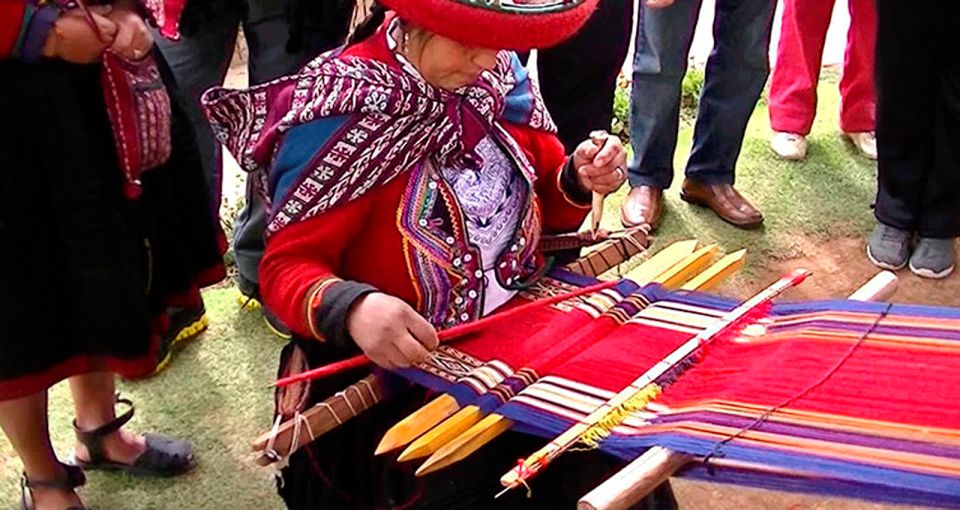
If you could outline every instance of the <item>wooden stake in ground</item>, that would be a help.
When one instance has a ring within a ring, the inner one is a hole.
[[[636,504],[685,465],[695,460],[693,457],[658,446],[651,448],[612,477],[604,482],[582,498],[578,504],[578,510],[626,510]],[[849,299],[859,301],[885,301],[895,293],[898,282],[896,275],[887,271],[878,274],[852,294]]]

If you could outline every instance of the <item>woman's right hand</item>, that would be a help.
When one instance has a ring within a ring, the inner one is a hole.
[[[436,331],[433,326],[405,302],[395,297],[380,293],[372,293],[361,298],[352,306],[347,319],[347,328],[350,335],[371,361],[384,368],[389,369],[405,368],[428,360],[431,351],[437,348],[439,341]]]
[[[49,34],[43,50],[43,56],[50,58],[58,58],[65,61],[78,64],[87,64],[96,62],[100,60],[105,50],[113,43],[118,28],[116,24],[104,16],[110,12],[110,6],[90,6],[90,10],[99,30],[99,35],[95,32],[81,12],[77,9],[66,11],[60,15]]]

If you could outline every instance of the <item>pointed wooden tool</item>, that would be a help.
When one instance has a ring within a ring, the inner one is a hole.
[[[380,455],[397,449],[408,444],[425,431],[435,426],[458,411],[461,407],[453,396],[445,394],[438,397],[417,411],[396,424],[386,433],[377,448],[375,454]]]
[[[469,405],[464,407],[453,415],[418,438],[398,456],[398,461],[406,461],[424,457],[432,454],[445,444],[451,441],[483,419],[483,413],[477,406]]]
[[[705,291],[713,289],[722,281],[740,269],[744,264],[747,251],[744,249],[727,255],[679,288],[682,290],[689,291]]]
[[[717,253],[718,247],[714,244],[703,247],[691,254],[674,267],[657,277],[654,281],[663,285],[668,288],[676,288],[696,275],[702,272],[706,267],[712,263]]]
[[[627,273],[626,277],[641,286],[651,283],[662,274],[677,265],[688,256],[695,252],[698,245],[698,241],[694,239],[675,242],[657,253],[638,267]]]
[[[514,422],[498,414],[489,414],[464,433],[438,450],[435,455],[431,456],[416,472],[416,476],[423,476],[451,465],[464,459],[480,448],[511,428]]]
[[[432,403],[416,411],[387,431],[377,449],[377,454],[382,454],[405,446],[453,415],[460,409],[454,398],[444,394]],[[642,286],[651,282],[665,272],[678,265],[695,251],[698,243],[695,239],[673,243],[648,259],[630,273],[627,277]],[[413,459],[423,455],[433,453],[447,442],[433,443],[443,438],[451,438],[449,432],[455,430],[462,434],[479,420],[478,416],[473,423],[462,418],[431,435],[424,438],[416,447],[410,446],[409,452],[404,452],[403,458]]]
[[[578,503],[578,510],[625,510],[632,507],[685,465],[694,460],[693,457],[658,446],[651,448],[620,471],[587,494]],[[896,275],[887,271],[878,274],[852,294],[848,299],[858,301],[885,301],[895,293],[898,283]]]
[[[417,472],[418,476],[436,471],[451,465],[467,457],[512,427],[513,421],[496,413],[492,413],[472,426],[450,442],[436,449],[436,453],[431,456]],[[692,258],[688,256],[685,260],[676,266],[682,269],[688,264],[696,263],[703,257]],[[678,280],[670,279],[669,284],[675,284]]]

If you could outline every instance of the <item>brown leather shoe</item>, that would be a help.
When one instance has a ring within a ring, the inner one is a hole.
[[[659,223],[663,209],[662,190],[654,187],[644,185],[632,188],[621,208],[621,220],[624,227],[629,228],[644,225],[650,225],[651,229],[656,229]]]
[[[707,185],[687,178],[683,184],[680,198],[689,203],[710,208],[722,219],[735,226],[745,229],[755,229],[763,224],[763,214],[749,203],[732,185],[726,184]]]

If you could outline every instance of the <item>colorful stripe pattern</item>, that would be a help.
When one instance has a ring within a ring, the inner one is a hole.
[[[695,366],[666,386],[664,392],[644,409],[633,413],[600,444],[600,449],[630,460],[657,444],[707,461],[689,472],[689,476],[779,489],[845,495],[890,502],[960,506],[960,388],[954,383],[960,364],[960,309],[890,305],[840,301],[777,305],[766,322],[709,348]],[[736,302],[698,294],[671,294],[655,286],[642,290],[653,302],[632,316],[630,320],[561,365],[542,372],[539,379],[496,411],[519,424],[518,429],[552,438],[595,410],[648,368],[734,307]]]

